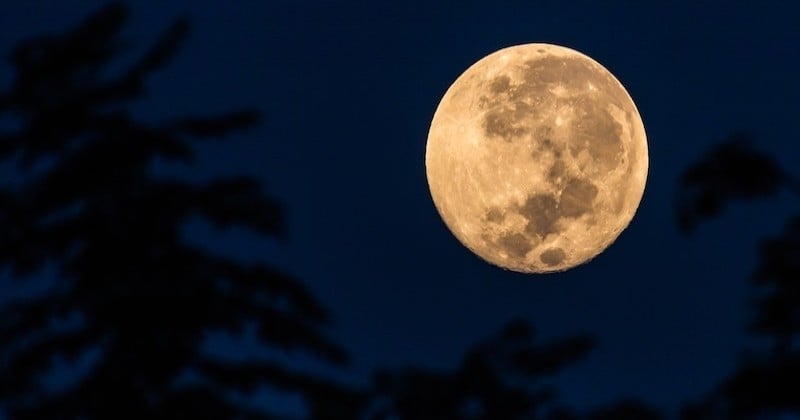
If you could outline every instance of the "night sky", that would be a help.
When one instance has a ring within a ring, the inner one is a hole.
[[[261,110],[264,121],[254,130],[203,146],[193,167],[155,167],[159,170],[200,180],[223,174],[252,174],[263,180],[266,190],[287,205],[289,240],[280,244],[237,229],[216,233],[199,219],[187,224],[187,236],[225,254],[273,263],[300,277],[333,314],[332,335],[352,353],[353,365],[339,376],[359,384],[376,366],[454,367],[471,344],[492,334],[514,317],[530,319],[545,339],[585,332],[595,336],[598,345],[583,362],[572,365],[557,378],[563,402],[586,408],[631,395],[670,411],[705,392],[732,370],[748,342],[744,327],[749,315],[747,277],[754,265],[758,238],[779,232],[785,216],[799,207],[786,195],[773,202],[736,205],[689,237],[679,236],[675,216],[675,191],[681,171],[729,133],[745,129],[757,136],[757,148],[774,153],[787,168],[795,168],[800,64],[799,4],[784,2],[665,2],[527,1],[447,1],[343,2],[284,0],[252,1],[132,2],[128,30],[132,60],[176,17],[186,12],[193,26],[190,38],[172,64],[151,79],[149,96],[136,103],[135,112],[149,122],[187,114],[210,115],[246,106]],[[424,168],[425,142],[431,119],[443,92],[469,65],[499,48],[527,42],[551,42],[581,51],[607,67],[626,87],[642,115],[649,142],[650,170],[644,196],[633,222],[610,248],[591,262],[566,273],[524,276],[488,265],[466,250],[444,226],[429,195]],[[5,3],[0,12],[0,50],[4,53],[27,36],[70,29],[102,3],[94,1],[33,1]],[[216,351],[237,358],[248,349],[220,341],[212,344]],[[11,68],[3,61],[0,78],[4,90],[11,81]]]

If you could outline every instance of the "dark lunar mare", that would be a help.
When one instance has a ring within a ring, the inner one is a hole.
[[[609,102],[623,111],[628,100],[627,95],[611,75],[598,72],[593,63],[583,58],[547,56],[527,61],[523,65],[521,82],[514,84],[508,75],[502,74],[486,83],[487,94],[481,95],[478,103],[480,108],[487,110],[482,125],[486,137],[510,143],[522,141],[534,142],[532,158],[540,162],[542,153],[552,153],[555,161],[547,173],[547,178],[557,190],[556,194],[532,191],[523,205],[515,209],[527,222],[524,234],[516,233],[502,236],[493,243],[513,256],[521,257],[542,242],[547,235],[559,233],[559,220],[575,219],[592,212],[598,193],[598,188],[588,177],[570,173],[563,161],[562,146],[553,141],[553,127],[543,123],[536,110],[541,107],[548,108],[554,106],[551,90],[557,86],[562,87],[566,93],[585,91],[587,83],[593,83],[601,98],[593,98],[591,94],[574,95],[558,100],[571,107],[580,121],[567,140],[565,148],[573,159],[578,159],[581,152],[586,151],[592,159],[592,168],[599,170],[601,177],[617,168],[623,161],[622,127],[608,110]],[[543,263],[557,266],[565,257],[563,250],[556,248],[544,252],[540,257]],[[490,207],[485,216],[486,222],[499,225],[503,222],[500,209]]]

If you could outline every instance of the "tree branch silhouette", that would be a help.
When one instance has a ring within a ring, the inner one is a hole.
[[[677,200],[678,227],[685,234],[691,233],[700,221],[720,215],[726,205],[736,201],[771,197],[782,187],[800,195],[800,181],[781,168],[772,157],[754,148],[752,135],[745,133],[736,133],[721,142],[685,171],[680,179]]]
[[[345,352],[322,332],[329,315],[295,277],[263,264],[243,264],[184,242],[180,229],[187,218],[200,215],[217,227],[241,226],[265,236],[279,238],[285,235],[284,210],[277,201],[264,195],[257,180],[247,177],[220,178],[203,185],[156,177],[147,170],[154,158],[191,163],[196,141],[216,138],[257,124],[259,113],[248,109],[219,116],[178,118],[158,125],[135,120],[125,105],[145,92],[147,77],[167,64],[187,37],[189,24],[179,18],[139,60],[118,75],[106,75],[107,66],[125,50],[119,34],[128,16],[124,6],[111,3],[76,28],[61,34],[37,37],[19,44],[9,59],[17,74],[12,88],[0,96],[0,112],[18,119],[22,128],[0,133],[0,159],[18,163],[19,178],[0,191],[0,267],[10,268],[14,278],[30,278],[46,265],[55,265],[59,280],[45,295],[0,307],[0,398],[13,418],[270,418],[266,414],[232,403],[230,392],[249,392],[261,383],[300,393],[310,399],[339,390],[337,386],[261,359],[234,364],[217,360],[200,352],[204,337],[209,330],[240,331],[246,323],[257,323],[257,336],[265,346],[291,351],[303,351],[332,364],[345,364]],[[101,356],[75,386],[58,392],[47,390],[41,378],[58,358],[74,362],[89,349],[98,348]],[[181,384],[179,378],[189,370],[201,379]],[[78,319],[70,329],[54,325],[67,318]]]
[[[759,419],[786,413],[800,414],[800,316],[800,216],[792,216],[779,236],[762,240],[758,252],[757,268],[750,278],[753,287],[755,316],[747,329],[756,337],[767,340],[770,345],[768,349],[751,352],[736,370],[701,401],[688,405],[682,413],[684,419]],[[777,163],[775,159],[751,146],[752,138],[734,134],[712,150],[686,171],[680,185],[679,196],[684,198],[678,209],[679,226],[689,234],[700,220],[718,216],[725,205],[736,200],[773,197],[782,187],[799,194],[798,181]]]

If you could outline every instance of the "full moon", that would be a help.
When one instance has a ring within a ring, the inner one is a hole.
[[[631,97],[618,80],[603,66],[584,54],[562,46],[532,43],[504,48],[485,57],[468,68],[446,91],[434,114],[427,141],[425,161],[428,184],[436,208],[448,228],[461,243],[481,258],[502,268],[525,273],[546,273],[566,270],[589,261],[610,246],[631,221],[642,199],[648,170],[648,148],[642,119]]]

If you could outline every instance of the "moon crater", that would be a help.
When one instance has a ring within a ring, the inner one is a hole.
[[[630,222],[643,195],[648,166],[647,147],[643,124],[633,101],[617,79],[600,64],[579,52],[563,47],[546,44],[527,44],[500,50],[478,61],[460,76],[446,92],[435,113],[426,148],[426,171],[433,200],[446,225],[463,244],[483,259],[501,267],[522,272],[549,272],[567,269],[588,261],[609,246]]]

